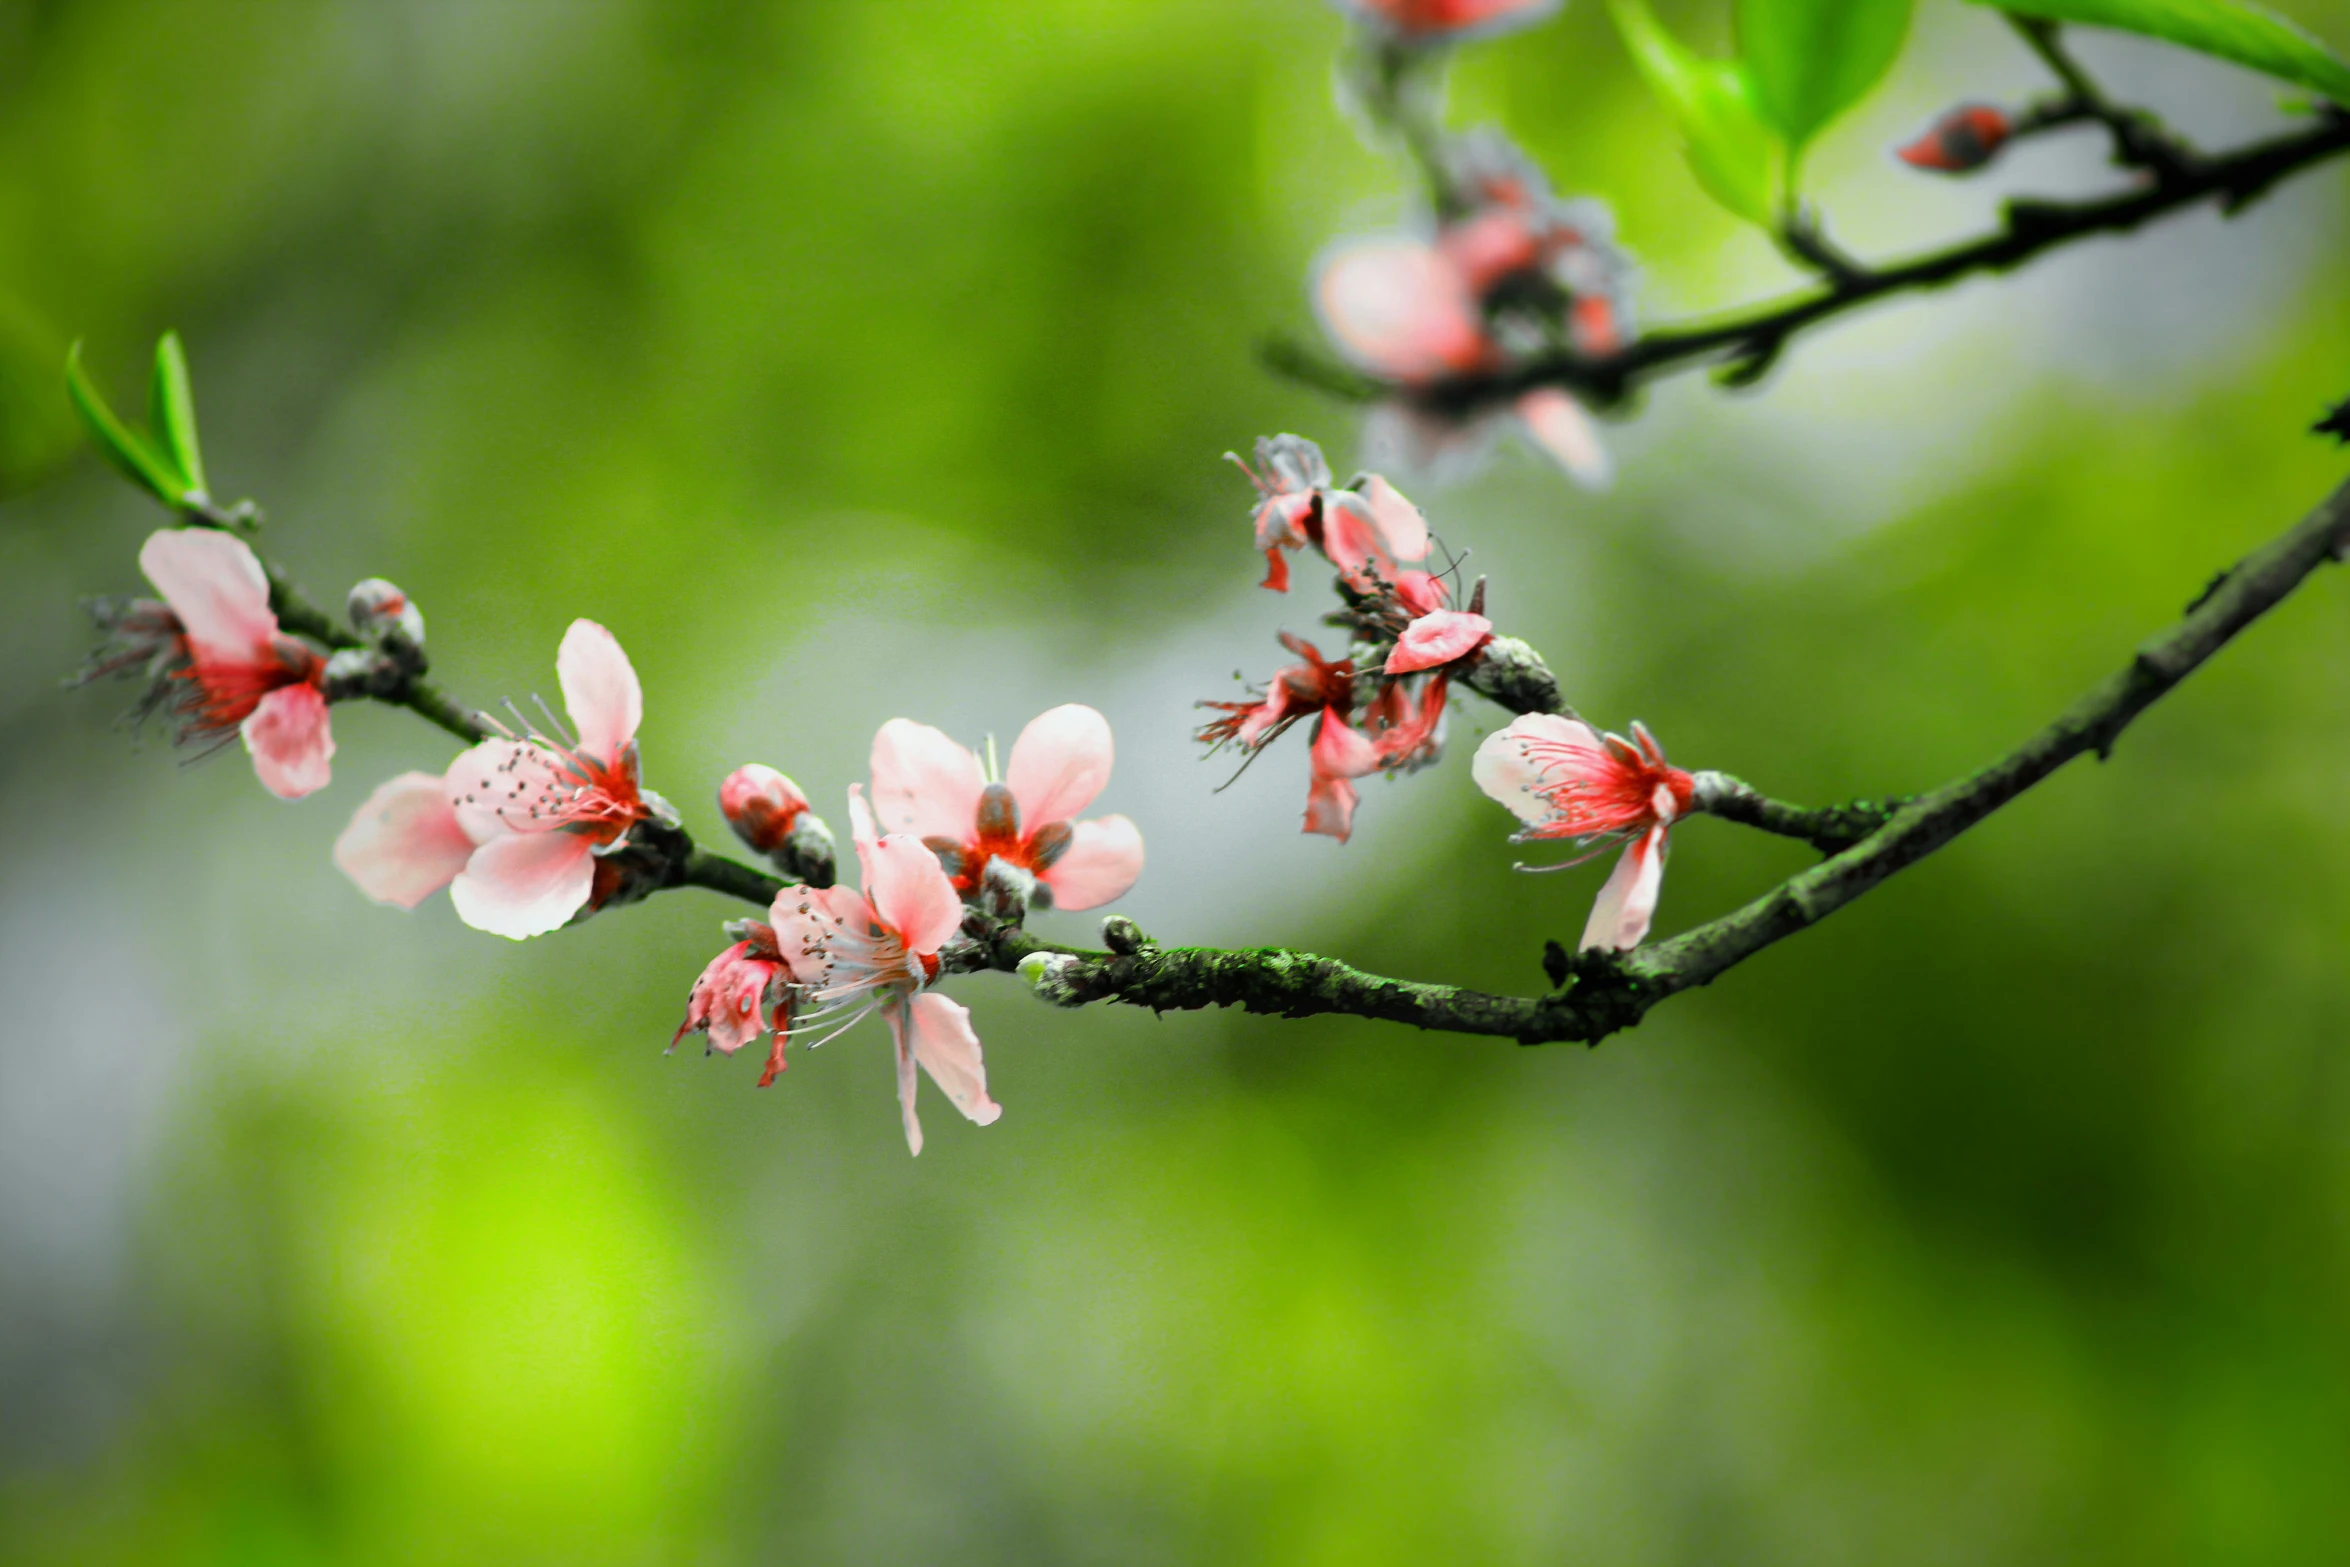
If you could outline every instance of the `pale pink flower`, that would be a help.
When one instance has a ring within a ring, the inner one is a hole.
[[[964,1007],[927,989],[940,975],[940,948],[959,930],[964,910],[958,892],[934,853],[911,831],[879,836],[859,785],[849,790],[852,833],[861,871],[862,889],[787,887],[775,900],[770,914],[778,949],[811,1010],[801,1025],[834,1024],[822,1043],[878,1008],[895,1042],[899,1096],[909,1148],[918,1155],[924,1140],[915,1108],[917,1063],[965,1116],[980,1125],[993,1124],[1002,1109],[988,1096],[981,1050]]]
[[[794,994],[791,971],[782,958],[774,928],[758,921],[745,921],[729,927],[742,937],[712,960],[690,989],[685,1018],[671,1041],[671,1049],[690,1032],[704,1032],[712,1049],[730,1055],[772,1030],[774,1041],[756,1086],[769,1087],[785,1067],[785,1048],[791,1031]]]
[[[1429,552],[1430,538],[1423,514],[1380,475],[1362,475],[1348,488],[1335,487],[1328,462],[1317,445],[1301,436],[1260,437],[1255,448],[1259,467],[1253,470],[1235,454],[1226,454],[1249,478],[1261,496],[1254,513],[1256,547],[1268,557],[1268,574],[1261,586],[1286,592],[1290,575],[1284,552],[1311,546],[1323,553],[1358,592],[1376,592],[1381,584],[1424,597],[1433,591],[1426,573],[1415,568]]]
[[[1487,330],[1476,291],[1457,260],[1416,235],[1393,234],[1343,240],[1325,251],[1316,263],[1313,297],[1324,330],[1342,354],[1369,372],[1409,388],[1498,368],[1503,356]]]
[[[1511,31],[1540,22],[1558,8],[1559,0],[1337,0],[1340,8],[1369,26],[1409,44],[1449,43]]]
[[[1014,742],[1001,782],[992,780],[980,757],[931,726],[895,718],[882,726],[872,745],[873,813],[890,832],[915,835],[935,853],[958,892],[976,895],[988,878],[991,863],[1005,868],[997,874],[1033,878],[1040,903],[1069,910],[1095,908],[1124,895],[1141,873],[1144,851],[1138,828],[1122,814],[1074,821],[1107,783],[1113,763],[1112,734],[1105,718],[1089,705],[1065,704],[1033,719]]]
[[[1631,739],[1599,733],[1580,721],[1550,714],[1527,714],[1486,739],[1473,758],[1472,775],[1478,786],[1527,824],[1512,840],[1575,839],[1586,852],[1563,864],[1576,864],[1619,842],[1627,847],[1596,902],[1580,942],[1581,949],[1630,950],[1646,936],[1658,901],[1668,830],[1691,809],[1696,789],[1692,774],[1670,766],[1651,734],[1635,722]]]
[[[169,709],[181,718],[178,741],[223,744],[232,733],[241,736],[263,786],[283,799],[300,799],[329,783],[334,746],[323,687],[324,661],[307,645],[281,633],[269,600],[268,578],[250,548],[230,534],[207,528],[159,530],[142,545],[139,564],[164,601],[134,601],[112,613],[110,627],[118,646],[93,663],[91,673],[124,672],[144,661],[156,681],[141,712]]]
[[[641,686],[624,652],[608,630],[584,618],[571,624],[558,651],[557,672],[573,733],[554,738],[534,730],[522,738],[486,740],[458,758],[448,774],[451,801],[462,829],[480,844],[451,886],[452,902],[467,925],[520,940],[559,928],[589,906],[596,891],[599,856],[612,852],[638,823],[668,812],[665,803],[641,788],[636,736],[642,715]]]
[[[454,881],[465,869],[480,841],[460,821],[448,776],[410,771],[383,782],[360,807],[333,846],[333,862],[372,900],[412,910],[429,895]],[[495,836],[496,824],[477,822]]]

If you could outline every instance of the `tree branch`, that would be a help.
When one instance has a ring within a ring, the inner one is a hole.
[[[1544,386],[1566,387],[1598,407],[1617,406],[1648,381],[1702,366],[1718,366],[1730,384],[1750,384],[1767,372],[1789,339],[1805,329],[1892,295],[1941,287],[1974,275],[2012,270],[2053,249],[2093,236],[2127,232],[2155,219],[2214,198],[2227,215],[2239,211],[2284,178],[2350,150],[2350,113],[2329,107],[2314,126],[2190,165],[2146,188],[2078,202],[2011,201],[2000,229],[1981,238],[1880,268],[1863,269],[1816,288],[1710,322],[1647,332],[1613,355],[1586,355],[1563,349],[1537,355],[1501,371],[1406,388],[1333,363],[1292,340],[1268,346],[1263,357],[1270,368],[1335,395],[1360,401],[1388,398],[1411,401],[1439,412],[1459,414]]]
[[[1033,981],[1046,1000],[1071,1006],[1106,1000],[1162,1010],[1225,1006],[1290,1017],[1334,1013],[1409,1023],[1426,1029],[1514,1038],[1525,1044],[1597,1040],[1636,1023],[1664,998],[1708,983],[1749,956],[1808,927],[1965,832],[2082,753],[2105,755],[2132,721],[2325,564],[2350,552],[2350,483],[2345,483],[2296,526],[2225,573],[2170,631],[2143,644],[2129,664],[2008,755],[1980,771],[1912,800],[1804,811],[1768,800],[1723,774],[1701,774],[1701,802],[1719,815],[1837,849],[1830,857],[1731,914],[1628,954],[1584,953],[1567,960],[1564,988],[1541,997],[1513,997],[1370,975],[1335,959],[1287,949],[1160,948],[1137,939],[1115,953],[1061,947],[975,914],[965,924],[974,945],[962,966],[1015,970],[1041,956]]]

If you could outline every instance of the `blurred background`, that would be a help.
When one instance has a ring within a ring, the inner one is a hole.
[[[10,1563],[2340,1562],[2350,1539],[2350,618],[2341,581],[2317,580],[2129,734],[1893,885],[1599,1048],[1524,1049],[1358,1022],[1043,1009],[1008,978],[965,979],[1004,1119],[971,1128],[925,1084],[929,1150],[906,1157],[878,1024],[826,1046],[756,1093],[757,1061],[660,1052],[732,906],[688,890],[522,947],[362,901],[328,863],[330,841],[376,780],[454,751],[409,714],[343,708],[334,787],[293,807],[266,797],[235,753],[197,767],[113,727],[127,690],[60,691],[90,641],[77,598],[136,589],[135,548],[161,516],[80,445],[59,382],[69,340],[129,406],[159,330],[186,334],[216,491],[267,507],[270,546],[322,600],[381,572],[421,602],[440,672],[477,702],[544,692],[572,616],[612,626],[644,676],[648,778],[717,842],[716,780],[746,759],[791,772],[837,823],[875,726],[902,713],[975,741],[1072,699],[1110,715],[1122,760],[1102,803],[1141,822],[1152,863],[1124,909],[1166,941],[1305,944],[1382,971],[1530,992],[1544,937],[1574,938],[1605,867],[1525,878],[1465,760],[1493,713],[1461,700],[1445,767],[1367,789],[1351,845],[1301,837],[1302,739],[1240,778],[1194,756],[1191,703],[1271,670],[1324,601],[1262,594],[1230,448],[1290,428],[1351,456],[1358,416],[1257,368],[1262,334],[1310,331],[1303,271],[1328,237],[1403,217],[1407,172],[1365,148],[1331,102],[1341,18],[1310,0],[3,4],[0,41],[0,1556]],[[1609,434],[1623,478],[1593,497],[1510,451],[1471,483],[1412,492],[1589,714],[1800,801],[1919,789],[1994,756],[2106,673],[2230,559],[2301,515],[2344,467],[2304,427],[2350,384],[2342,164],[2225,223],[2206,212],[1822,331],[1752,394],[1675,381]],[[1651,320],[1757,297],[1796,279],[1699,193],[1595,4],[1461,58],[1455,119],[1506,122],[1569,190],[1615,202]],[[1980,227],[2002,193],[2106,189],[2097,135],[2051,137],[1965,184],[1905,172],[1884,151],[1960,97],[2014,102],[2043,84],[1994,15],[1930,0],[1896,77],[1812,158],[1835,232],[1878,256]],[[2089,61],[2214,144],[2283,124],[2263,81],[2147,44],[2088,38]],[[1804,850],[1701,819],[1679,834],[1660,929],[1707,919],[1808,861]],[[2350,3],[2293,0],[2297,18],[2350,44]],[[1666,19],[1707,44],[1727,19],[1687,5]]]

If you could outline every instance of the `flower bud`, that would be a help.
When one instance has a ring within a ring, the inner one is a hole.
[[[373,641],[381,641],[395,634],[412,647],[422,648],[425,637],[423,617],[413,601],[396,585],[382,578],[368,578],[351,588],[347,603],[348,618],[359,634]]]
[[[787,874],[814,888],[827,888],[835,883],[837,868],[834,836],[826,823],[812,811],[803,811],[786,836],[783,845],[771,858]]]
[[[1113,953],[1126,956],[1138,954],[1151,944],[1149,939],[1134,921],[1122,915],[1110,915],[1103,920],[1102,931],[1105,944]]]
[[[719,793],[720,808],[738,837],[754,851],[773,857],[782,848],[796,823],[809,807],[806,797],[788,777],[762,764],[747,764],[736,769],[723,781]]]
[[[1896,149],[1896,156],[1913,167],[1945,174],[1965,174],[1987,166],[2014,131],[2009,115],[1994,107],[1976,104],[1960,106],[1943,114],[1917,139]]]

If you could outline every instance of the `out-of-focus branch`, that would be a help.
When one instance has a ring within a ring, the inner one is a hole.
[[[1941,287],[1977,275],[2013,270],[2052,250],[2095,236],[2127,232],[2158,218],[2210,200],[2232,215],[2292,175],[2350,150],[2350,112],[2329,108],[2308,128],[2193,163],[2147,187],[2078,202],[2010,201],[1999,229],[1978,239],[1885,266],[1860,268],[1812,289],[1714,321],[1659,328],[1611,354],[1591,355],[1558,348],[1499,371],[1407,388],[1363,375],[1292,341],[1268,346],[1264,358],[1272,369],[1351,400],[1402,399],[1447,412],[1462,412],[1511,399],[1538,386],[1564,386],[1595,406],[1618,405],[1648,381],[1696,368],[1716,366],[1725,384],[1746,385],[1762,379],[1794,335],[1886,297]]]

